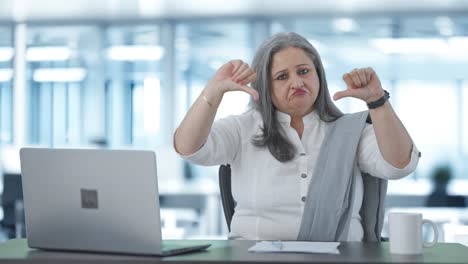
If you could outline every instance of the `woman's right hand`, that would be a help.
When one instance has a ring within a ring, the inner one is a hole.
[[[174,135],[174,146],[177,152],[183,155],[191,155],[200,149],[206,141],[209,134],[219,105],[225,92],[234,91],[243,91],[249,94],[257,101],[259,96],[257,91],[247,85],[256,80],[256,75],[252,68],[247,64],[240,60],[233,60],[220,67],[216,73],[208,83],[200,96],[191,107]]]
[[[217,97],[222,97],[223,94],[230,91],[243,91],[251,95],[255,99],[253,100],[258,100],[259,96],[257,91],[247,85],[252,82],[256,81],[256,74],[252,68],[246,63],[241,60],[233,60],[221,66],[216,73],[208,83],[204,91]]]

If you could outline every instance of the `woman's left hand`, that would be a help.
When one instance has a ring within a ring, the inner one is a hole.
[[[345,97],[352,97],[360,99],[368,103],[373,102],[379,99],[384,95],[384,91],[381,85],[380,80],[377,75],[372,68],[367,68],[355,69],[351,72],[343,74],[343,79],[347,86],[346,90],[337,92],[333,97],[335,101]]]

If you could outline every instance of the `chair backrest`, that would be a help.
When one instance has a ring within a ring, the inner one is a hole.
[[[3,193],[0,199],[0,205],[3,209],[4,214],[3,218],[0,222],[0,228],[4,230],[8,238],[16,238],[25,237],[25,230],[20,229],[25,226],[24,219],[23,198],[22,179],[20,174],[14,173],[3,173]],[[22,231],[18,234],[17,230]]]
[[[231,230],[230,227],[231,222],[235,209],[234,211],[235,206],[235,202],[232,196],[231,183],[231,169],[229,164],[225,165],[221,165],[219,168],[219,180],[220,192],[223,208],[227,226],[229,231]]]

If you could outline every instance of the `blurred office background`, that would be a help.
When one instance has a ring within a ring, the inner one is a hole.
[[[2,210],[0,214],[5,238],[24,235],[18,150],[21,146],[131,148],[156,150],[163,211],[164,234],[165,238],[224,238],[227,233],[219,197],[217,167],[206,168],[184,163],[172,149],[172,134],[191,104],[220,65],[232,59],[242,59],[250,63],[257,46],[267,37],[280,31],[295,31],[309,39],[322,55],[331,93],[345,88],[341,75],[357,67],[373,67],[391,95],[391,102],[423,154],[417,171],[405,179],[389,183],[387,205],[389,210],[420,211],[446,229],[444,236],[449,240],[461,233],[467,234],[468,213],[464,199],[468,194],[468,1],[459,0],[403,1],[340,0],[320,1],[295,0],[283,1],[240,0],[234,1],[104,0],[100,1],[82,0],[67,1],[49,0],[1,0],[0,6],[0,144],[3,181]],[[217,118],[245,112],[250,97],[242,93],[232,93],[226,96],[218,112]],[[441,167],[445,169],[446,200],[440,204],[426,202],[435,188],[436,168]],[[364,104],[354,99],[343,99],[336,103],[346,113],[367,109]]]

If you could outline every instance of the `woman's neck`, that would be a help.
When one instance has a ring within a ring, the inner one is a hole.
[[[301,116],[291,116],[291,121],[290,125],[295,129],[298,134],[300,139],[302,139],[303,129],[304,131],[304,126],[303,117]]]

